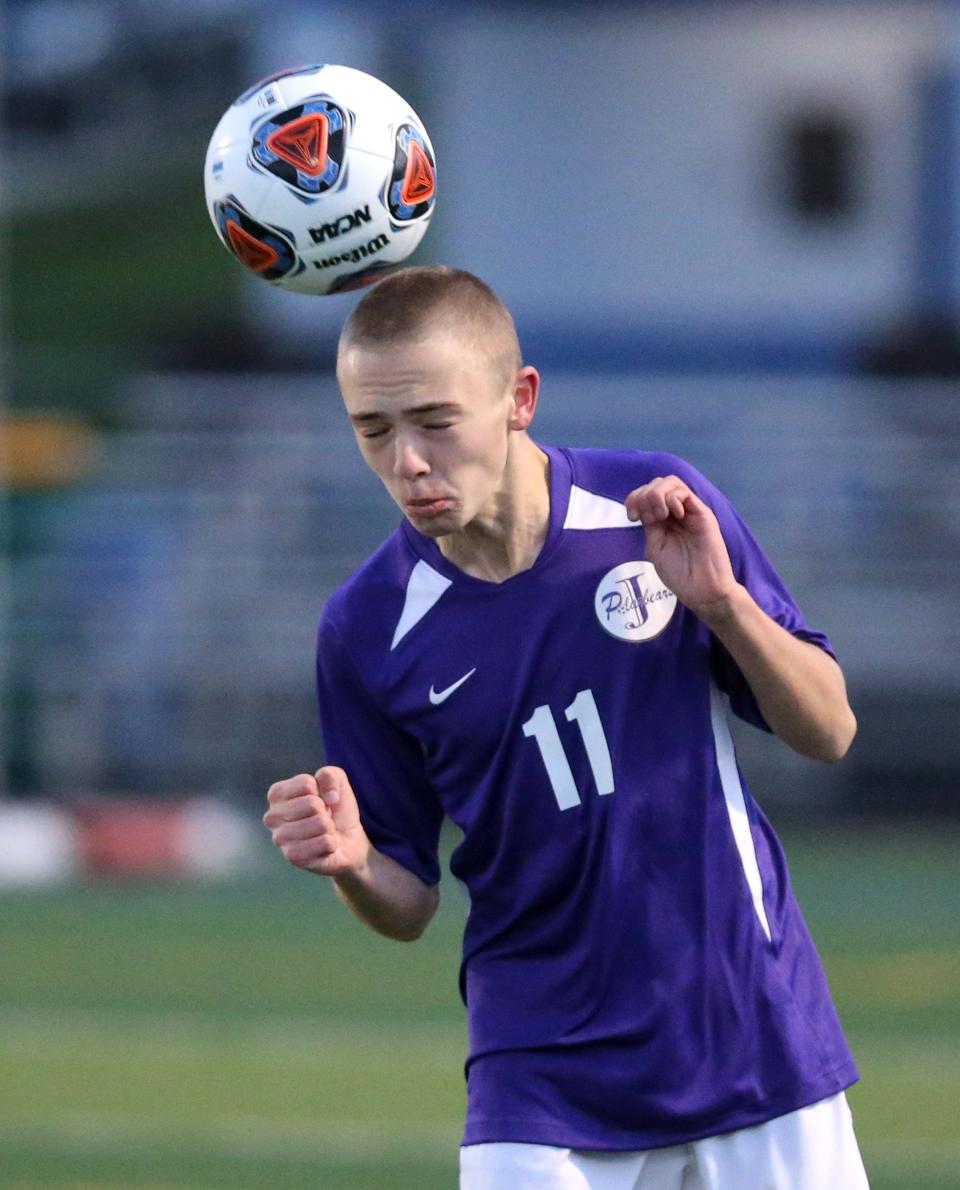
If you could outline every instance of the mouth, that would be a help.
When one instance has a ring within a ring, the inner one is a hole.
[[[405,501],[404,510],[409,516],[419,518],[436,516],[454,507],[455,501],[450,497],[438,497],[434,498]]]

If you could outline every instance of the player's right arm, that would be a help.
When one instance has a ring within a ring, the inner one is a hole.
[[[362,826],[356,799],[344,770],[326,765],[314,775],[302,774],[271,785],[268,795],[269,808],[262,818],[277,846],[292,865],[333,879],[337,894],[364,923],[383,935],[402,941],[413,941],[421,935],[434,914],[439,901],[438,886],[425,884],[417,875],[373,847]]]

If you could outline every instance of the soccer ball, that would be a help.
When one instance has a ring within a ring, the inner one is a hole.
[[[359,70],[337,64],[287,69],[257,83],[238,98],[217,125],[207,152],[204,177],[208,213],[223,244],[254,274],[284,289],[313,294],[337,293],[371,283],[404,260],[422,240],[435,205],[436,173],[434,151],[422,122],[406,101],[381,81]]]

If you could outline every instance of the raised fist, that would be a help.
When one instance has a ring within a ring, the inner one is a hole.
[[[344,770],[326,765],[313,775],[301,774],[272,785],[267,793],[269,808],[262,820],[271,832],[273,841],[292,865],[318,874],[333,876],[360,869],[367,860],[370,844],[361,824],[356,799]]]

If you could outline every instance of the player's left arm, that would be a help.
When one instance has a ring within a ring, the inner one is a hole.
[[[647,556],[668,588],[706,624],[731,655],[752,690],[762,714],[773,731],[792,748],[807,757],[836,762],[846,754],[858,727],[848,702],[843,672],[835,660],[819,646],[798,638],[775,622],[757,603],[746,587],[737,581],[716,514],[677,475],[658,477],[633,491],[625,498],[628,515],[644,524]]]

